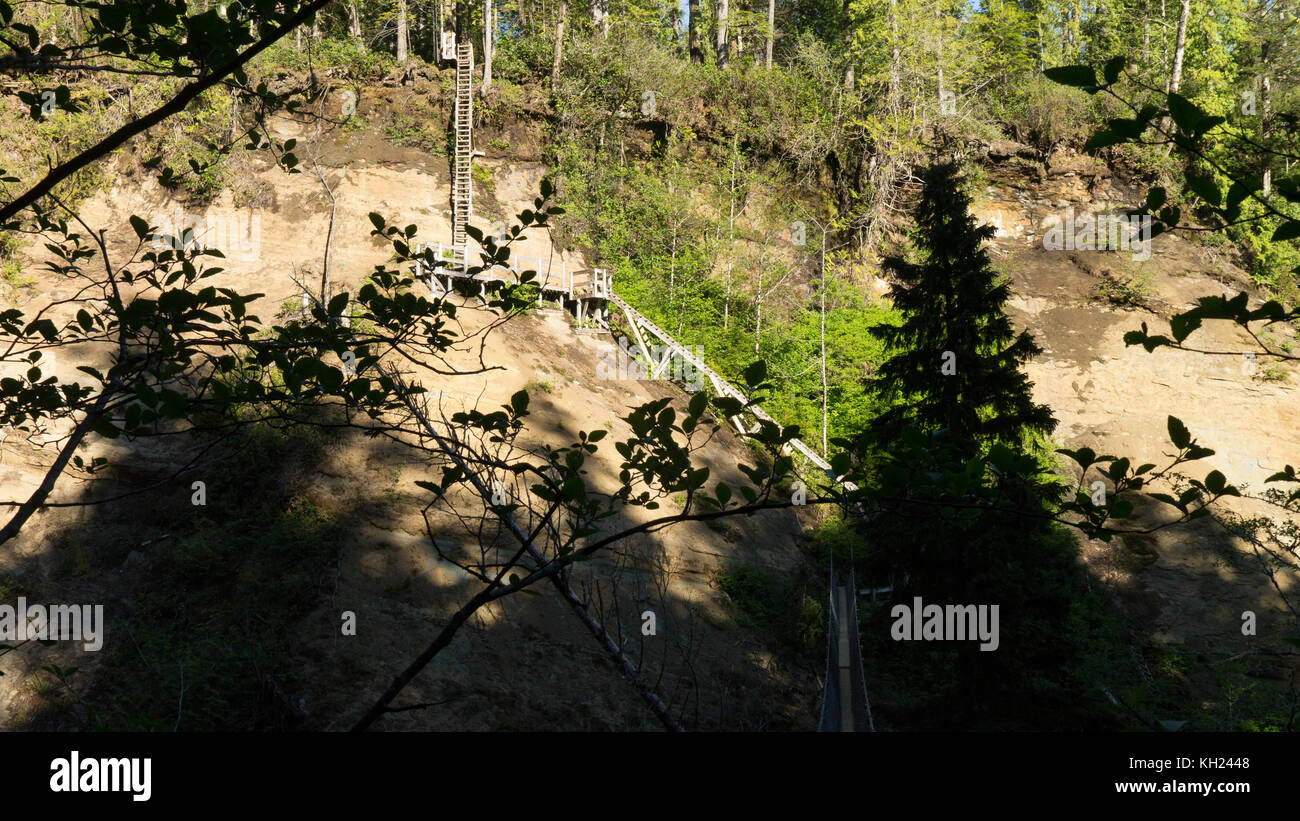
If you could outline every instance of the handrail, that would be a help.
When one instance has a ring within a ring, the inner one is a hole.
[[[680,344],[670,335],[614,293],[611,289],[606,297],[627,315],[629,320],[640,325],[662,341],[675,354],[680,356],[709,378],[721,394],[745,403],[749,412],[760,419],[780,426],[778,422],[757,405],[751,404],[746,396],[705,364],[688,349]],[[799,439],[795,438],[789,441],[789,445],[826,473],[832,479],[850,490],[857,490],[851,482],[843,481],[828,462]]]

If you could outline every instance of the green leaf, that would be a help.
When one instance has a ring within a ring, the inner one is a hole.
[[[136,215],[131,215],[129,219],[131,225],[138,237],[143,240],[148,236],[150,227],[144,219]]]
[[[1188,187],[1202,199],[1211,205],[1218,206],[1222,201],[1222,195],[1217,184],[1210,178],[1198,175],[1188,174],[1186,180]]]
[[[1175,92],[1170,92],[1167,96],[1168,105],[1170,114],[1180,130],[1188,134],[1196,133],[1201,123],[1209,118],[1206,113],[1186,98]]]
[[[1241,203],[1251,194],[1255,187],[1245,184],[1235,179],[1229,187],[1226,197],[1226,204],[1224,210],[1224,216],[1228,222],[1235,222],[1241,215]]]
[[[1094,86],[1098,85],[1095,71],[1092,67],[1085,65],[1071,65],[1046,69],[1042,74],[1054,82],[1064,85],[1076,87]]]
[[[1275,242],[1293,239],[1300,237],[1300,221],[1294,220],[1285,222],[1278,226],[1270,239]]]
[[[1167,419],[1167,427],[1169,436],[1174,445],[1181,450],[1187,447],[1191,439],[1190,433],[1184,424],[1176,417],[1169,415]]]
[[[527,410],[529,403],[529,396],[526,390],[521,390],[512,395],[510,401],[511,407],[516,414],[522,414]]]
[[[1130,460],[1127,458],[1119,458],[1114,461],[1106,473],[1112,480],[1117,482],[1125,476],[1130,466]]]
[[[1076,451],[1065,449],[1059,449],[1055,452],[1068,456],[1081,466],[1084,471],[1096,461],[1096,453],[1091,448],[1083,447]]]
[[[723,483],[719,483],[716,494],[718,500],[721,505],[725,507],[725,506],[732,496],[732,492],[729,486]]]
[[[1204,484],[1209,491],[1214,494],[1218,494],[1223,492],[1226,486],[1226,477],[1219,470],[1214,470],[1206,476]]]
[[[586,494],[586,488],[584,480],[581,477],[573,476],[565,480],[562,486],[562,492],[565,497],[573,501],[577,501],[583,499]]]
[[[1127,58],[1123,56],[1114,56],[1104,65],[1103,74],[1107,85],[1112,84],[1117,81],[1127,62]]]

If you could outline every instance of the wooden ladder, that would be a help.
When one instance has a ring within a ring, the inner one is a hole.
[[[466,240],[465,229],[472,211],[472,178],[471,171],[472,149],[471,129],[472,121],[472,99],[471,76],[473,65],[472,45],[467,42],[459,42],[456,46],[456,90],[454,116],[455,148],[454,152],[452,190],[453,218],[453,232],[452,245],[458,248],[464,247]]]

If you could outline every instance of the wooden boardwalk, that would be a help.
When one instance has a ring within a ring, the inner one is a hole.
[[[535,271],[537,276],[533,281],[540,289],[539,302],[545,299],[562,299],[577,302],[592,300],[605,301],[611,290],[611,278],[603,269],[571,268],[566,261],[513,255],[508,265],[499,265],[471,274],[469,269],[482,264],[476,261],[467,262],[469,255],[467,244],[459,247],[437,243],[430,245],[418,245],[413,248],[414,253],[422,253],[426,248],[433,251],[435,259],[444,263],[430,271],[421,260],[416,260],[414,268],[417,277],[423,279],[435,293],[441,295],[450,290],[453,281],[471,281],[479,283],[483,293],[489,283],[518,283],[520,274],[526,271]]]

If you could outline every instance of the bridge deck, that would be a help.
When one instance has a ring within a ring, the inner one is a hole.
[[[847,585],[835,585],[832,577],[828,618],[828,652],[822,714],[818,730],[824,732],[870,732],[875,730],[867,695],[861,657],[854,578],[851,570]]]

